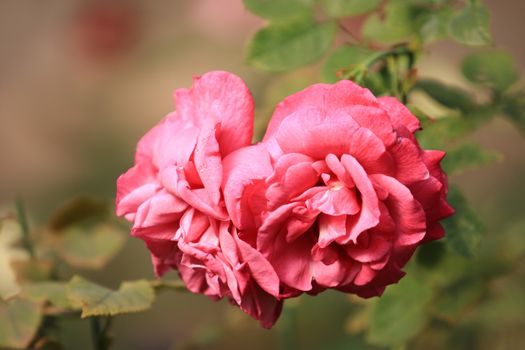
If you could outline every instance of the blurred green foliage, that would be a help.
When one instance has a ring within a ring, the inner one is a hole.
[[[246,62],[257,69],[284,73],[268,86],[264,101],[271,107],[285,96],[321,79],[329,83],[342,79],[351,79],[369,88],[377,95],[393,95],[404,101],[421,121],[423,128],[417,135],[422,147],[445,149],[448,154],[442,164],[449,174],[488,165],[502,157],[465,138],[496,117],[509,118],[521,131],[525,131],[525,96],[513,58],[507,51],[484,47],[492,44],[489,10],[480,1],[426,0],[243,0],[247,9],[266,20],[267,24],[254,35],[247,48]],[[316,298],[322,300],[336,300],[330,304],[303,298],[286,305],[282,319],[276,328],[282,349],[316,348],[339,349],[431,348],[436,349],[475,349],[492,336],[525,325],[523,314],[525,289],[523,262],[525,258],[525,223],[515,222],[490,235],[484,235],[486,227],[458,188],[453,183],[448,196],[457,214],[443,222],[447,233],[446,239],[420,247],[407,268],[408,275],[396,285],[388,287],[381,299],[364,300],[327,293]],[[19,242],[30,254],[29,259],[12,264],[22,291],[9,300],[0,300],[0,348],[61,349],[57,333],[67,317],[89,317],[94,347],[99,350],[110,348],[110,316],[146,310],[151,307],[160,290],[184,290],[179,281],[123,281],[118,289],[110,289],[75,274],[104,268],[124,245],[127,229],[114,219],[107,203],[83,197],[75,199],[58,209],[44,226],[33,228],[28,226],[23,207],[19,207],[18,220],[23,234]],[[440,40],[451,40],[474,48],[463,60],[460,69],[463,76],[473,87],[469,91],[442,81],[418,78],[417,67],[429,44]],[[184,347],[190,349],[204,348],[217,341],[227,332],[236,332],[243,327],[232,321],[196,329],[193,342]],[[415,93],[422,93],[443,108],[443,115],[430,115],[412,99]],[[310,331],[325,323],[328,317],[342,328],[346,317],[346,336],[332,338],[341,329],[319,335]],[[257,128],[261,137],[270,110],[265,109]],[[320,305],[336,305],[324,311]],[[487,97],[481,101],[473,91]]]

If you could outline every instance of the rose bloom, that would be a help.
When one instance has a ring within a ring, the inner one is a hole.
[[[232,152],[250,144],[253,131],[253,99],[245,84],[236,76],[226,72],[210,72],[195,80],[192,89],[179,89],[175,91],[176,110],[168,115],[139,141],[135,158],[135,165],[117,180],[116,214],[133,222],[132,235],[141,238],[150,250],[156,273],[160,276],[171,269],[176,269],[189,290],[217,299],[225,297],[256,319],[265,327],[270,327],[280,314],[282,302],[276,298],[279,294],[279,280],[272,266],[252,245],[241,238],[227,213],[221,185],[223,177],[223,159]]]
[[[421,149],[413,133],[421,128],[418,120],[397,99],[390,97],[375,98],[370,91],[348,81],[341,81],[334,85],[316,84],[287,98],[277,106],[262,143],[232,152],[223,160],[225,202],[233,224],[238,228],[240,238],[252,244],[273,265],[281,284],[281,297],[291,297],[305,292],[313,294],[332,288],[364,297],[380,296],[387,285],[397,282],[404,274],[403,267],[420,244],[443,237],[444,230],[438,221],[454,213],[446,201],[447,179],[439,164],[445,152]]]

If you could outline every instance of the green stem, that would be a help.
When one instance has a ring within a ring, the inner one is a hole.
[[[31,242],[30,236],[30,232],[26,214],[25,209],[23,202],[21,198],[17,198],[15,203],[17,214],[18,221],[20,225],[22,233],[22,244],[29,254],[32,260],[35,258],[35,254],[34,249]]]
[[[405,46],[397,46],[385,51],[378,52],[372,55],[366,60],[349,71],[347,78],[355,80],[358,84],[362,83],[361,81],[366,73],[368,69],[378,62],[382,61],[391,57],[396,57],[404,55],[408,57],[412,63],[414,59],[414,53],[409,47]]]
[[[181,281],[158,280],[157,280],[152,280],[154,281],[150,281],[150,285],[157,291],[164,290],[171,290],[187,292],[187,288],[183,282]]]
[[[109,348],[108,334],[111,324],[111,320],[110,316],[106,321],[106,325],[102,326],[101,321],[101,317],[93,317],[90,319],[91,325],[91,331],[93,346],[95,350],[108,350]]]
[[[399,76],[397,60],[395,56],[390,56],[388,57],[387,58],[387,64],[388,70],[390,74],[390,86],[391,94],[398,98],[399,99],[401,99],[400,89],[399,86],[400,85],[399,80]]]

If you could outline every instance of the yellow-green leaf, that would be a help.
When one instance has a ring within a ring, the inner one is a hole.
[[[142,311],[150,308],[154,300],[155,296],[154,290],[147,280],[140,280],[128,282],[123,282],[118,290],[114,291],[91,282],[78,276],[74,276],[67,286],[67,293],[68,297],[73,303],[81,305],[82,311],[81,317],[97,316],[102,315],[116,315],[118,314]]]
[[[67,309],[72,307],[71,303],[68,298],[66,292],[66,288],[67,284],[63,282],[46,281],[46,282],[31,283],[23,286],[22,294],[27,298],[31,300],[43,302],[48,302],[52,305],[56,307]]]
[[[26,349],[29,344],[32,340],[36,333],[42,318],[41,309],[41,303],[17,298],[7,301],[0,299],[0,348],[19,349]]]

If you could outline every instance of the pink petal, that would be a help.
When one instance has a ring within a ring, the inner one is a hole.
[[[412,245],[416,244],[422,240],[425,234],[426,228],[426,220],[425,213],[421,205],[413,196],[409,189],[396,179],[391,177],[380,174],[371,175],[372,180],[389,192],[389,196],[385,203],[388,207],[391,215],[397,223],[398,234],[396,244],[401,245]]]
[[[155,170],[149,162],[140,162],[118,178],[117,183],[116,208],[116,215],[121,216],[130,213],[134,213],[142,203],[153,196],[160,188],[160,187],[156,178]]]
[[[218,134],[219,125],[213,125],[212,129],[210,124],[202,129],[199,135],[194,155],[195,166],[198,174],[208,194],[208,198],[213,205],[218,205],[221,198],[220,189],[223,174],[222,169],[221,155],[219,151],[219,145],[216,138],[216,134]]]
[[[281,233],[277,235],[276,239],[274,243],[273,250],[269,259],[277,274],[281,282],[290,287],[303,291],[308,291],[312,289],[312,284],[313,272],[311,266],[312,259],[310,251],[314,243],[311,234],[304,234],[297,239],[290,243],[286,242],[285,235]]]
[[[369,129],[361,127],[359,127],[352,136],[348,151],[347,153],[353,156],[363,167],[369,174],[374,173],[393,173],[395,169],[395,165],[392,158],[386,151],[385,145],[382,140]]]
[[[354,188],[348,188],[343,185],[332,187],[327,186],[325,191],[318,193],[311,199],[307,201],[308,207],[326,214],[334,216],[345,215],[356,215],[360,210],[360,204],[357,198],[356,192]]]
[[[387,146],[393,143],[396,139],[396,134],[388,114],[383,111],[382,109],[371,106],[352,105],[347,108],[347,112],[351,117],[360,126],[371,131]]]
[[[296,153],[286,154],[279,158],[277,162],[274,166],[275,168],[274,172],[266,181],[268,188],[266,192],[266,197],[268,201],[268,207],[273,208],[285,202],[289,201],[294,197],[302,193],[311,187],[315,185],[318,180],[318,175],[312,166],[313,160],[308,156]]]
[[[369,233],[370,238],[368,243],[365,247],[358,244],[354,244],[350,243],[345,246],[346,251],[350,257],[359,262],[364,263],[374,262],[379,260],[383,258],[390,251],[392,247],[392,243],[382,238],[380,234]]]
[[[251,275],[261,288],[272,296],[279,297],[279,279],[275,271],[272,266],[260,253],[245,242],[238,238],[235,239],[243,259],[248,265]]]
[[[325,248],[338,238],[346,235],[346,215],[336,216],[327,215],[321,214],[318,219],[319,231],[319,235],[318,246],[321,248]]]
[[[404,184],[409,184],[413,182],[424,180],[429,177],[429,172],[424,162],[423,153],[417,144],[415,144],[412,140],[405,138],[399,138],[397,142],[392,145],[389,149],[389,151],[393,158],[396,166],[396,173],[394,177]]]
[[[414,132],[420,129],[420,122],[400,101],[393,97],[387,96],[378,98],[378,101],[382,109],[383,109],[387,112],[396,128],[403,126],[407,128],[410,132]]]
[[[232,221],[236,227],[243,229],[247,228],[253,221],[249,206],[243,204],[245,187],[252,184],[257,180],[264,179],[272,173],[273,169],[269,155],[264,145],[260,144],[243,148],[231,154],[223,160],[223,169],[224,173],[223,184],[225,204]],[[265,202],[261,204],[265,207]]]
[[[358,286],[362,286],[372,281],[378,272],[376,271],[371,268],[366,264],[361,264],[361,269],[357,275],[354,280],[354,284]]]
[[[351,176],[356,185],[356,187],[360,194],[362,203],[361,211],[356,215],[348,217],[347,222],[347,235],[338,239],[336,243],[345,244],[352,240],[355,244],[360,233],[375,226],[379,223],[379,219],[380,213],[377,195],[365,171],[354,157],[346,154],[342,156],[341,161],[346,170]]]
[[[175,94],[177,112],[181,119],[191,121],[197,126],[202,128],[209,124],[221,123],[221,130],[218,142],[222,158],[239,148],[250,144],[253,132],[253,99],[245,83],[238,77],[230,73],[221,71],[214,71],[195,78],[191,89],[176,89]]]
[[[275,135],[275,137],[281,149],[286,153],[301,153],[316,159],[324,159],[327,154],[331,153],[340,156],[348,151],[349,145],[352,135],[358,127],[356,123],[342,110],[331,111],[329,115],[322,109],[310,107],[312,108],[298,110],[291,114],[285,119],[281,123]]]
[[[324,111],[329,112],[352,105],[362,105],[377,106],[376,99],[368,89],[363,88],[352,82],[347,80],[343,80],[333,85],[325,84],[315,84],[307,88],[288,97],[278,104],[270,121],[263,142],[275,136],[283,121],[297,110],[304,109],[311,107],[318,108]]]
[[[258,320],[263,327],[269,329],[274,325],[282,310],[283,302],[270,295],[263,290],[255,283],[250,283],[242,299],[240,307],[245,313]]]

